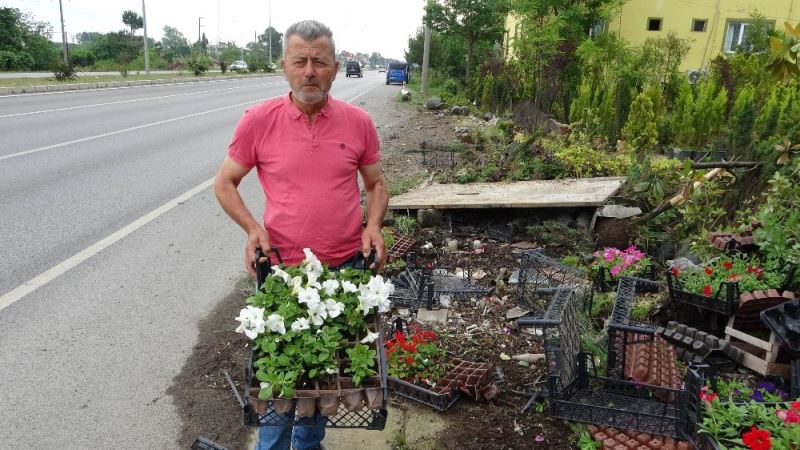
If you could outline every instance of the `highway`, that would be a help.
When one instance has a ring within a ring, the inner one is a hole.
[[[7,96],[0,97],[0,381],[0,442],[4,448],[19,449],[90,448],[173,449],[181,422],[166,392],[196,341],[197,323],[241,281],[244,234],[223,212],[214,198],[211,181],[225,154],[234,126],[247,107],[288,92],[288,85],[280,75],[260,78]],[[383,76],[367,71],[364,78],[346,78],[342,71],[334,83],[332,96],[348,102],[390,102],[395,98],[398,86],[385,86]],[[253,174],[241,186],[246,202],[258,218],[263,208],[263,195]]]

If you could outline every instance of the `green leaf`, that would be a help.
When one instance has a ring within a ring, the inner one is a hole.
[[[258,398],[261,400],[268,400],[272,395],[272,390],[270,389],[262,389],[259,391]]]

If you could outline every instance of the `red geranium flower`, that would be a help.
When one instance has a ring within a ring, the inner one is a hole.
[[[791,404],[791,408],[795,410],[800,410],[800,401],[793,401]]]
[[[725,261],[727,262],[723,262],[723,266],[726,270],[730,270],[733,266],[733,263],[729,261]]]
[[[712,287],[709,285],[704,285],[703,290],[703,296],[708,297],[710,297],[712,294]]]
[[[771,443],[771,433],[767,430],[763,430],[753,426],[750,431],[746,432],[742,436],[743,443],[751,450],[769,450],[772,448]]]
[[[407,358],[406,356],[406,363],[409,365],[413,365],[414,363],[414,358],[412,356],[408,356]]]
[[[704,386],[701,390],[699,395],[701,400],[711,403],[710,402],[717,398],[717,394],[713,392],[713,391],[709,393],[709,389],[708,386]]]
[[[713,273],[713,269],[710,267],[706,267],[704,270],[705,274],[710,275],[714,274]]]
[[[678,268],[673,267],[672,269],[671,267],[671,272],[674,277],[678,277],[680,272],[679,272]]]

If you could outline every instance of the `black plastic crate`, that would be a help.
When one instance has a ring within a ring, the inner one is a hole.
[[[407,382],[403,380],[392,377],[387,377],[387,380],[389,389],[402,396],[429,406],[441,412],[447,411],[460,397],[460,391],[450,386],[433,390]]]
[[[599,292],[608,292],[616,288],[620,277],[611,275],[609,269],[602,267],[592,270],[595,289]],[[660,285],[655,282],[657,274],[655,266],[651,264],[641,271],[633,276],[636,278],[653,281],[654,283],[639,283],[637,286],[637,292],[655,292],[659,290]]]
[[[727,316],[731,316],[735,314],[740,302],[739,287],[737,282],[722,282],[715,295],[711,297],[707,297],[700,294],[685,291],[675,275],[668,269],[666,272],[666,277],[669,295],[671,301],[684,303],[721,314]]]

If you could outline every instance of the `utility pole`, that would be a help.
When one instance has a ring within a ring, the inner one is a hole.
[[[201,36],[201,21],[203,17],[198,17],[198,43],[201,43],[202,45]]]
[[[61,21],[62,36],[63,52],[63,58],[65,66],[69,66],[69,58],[68,53],[67,38],[65,30],[65,24],[63,15],[63,11],[62,0],[59,0],[60,15]]]
[[[148,39],[147,32],[147,22],[145,8],[145,0],[142,0],[143,23],[144,43],[144,53],[145,71],[148,76],[150,72],[149,61]]]
[[[271,0],[268,0],[268,34],[269,60],[269,64],[273,63],[272,62],[272,40],[271,13]]]
[[[431,33],[430,20],[428,16],[431,4],[431,0],[428,0],[424,17],[424,39],[423,56],[421,82],[421,89],[423,97],[427,97],[428,91],[429,61]]]

